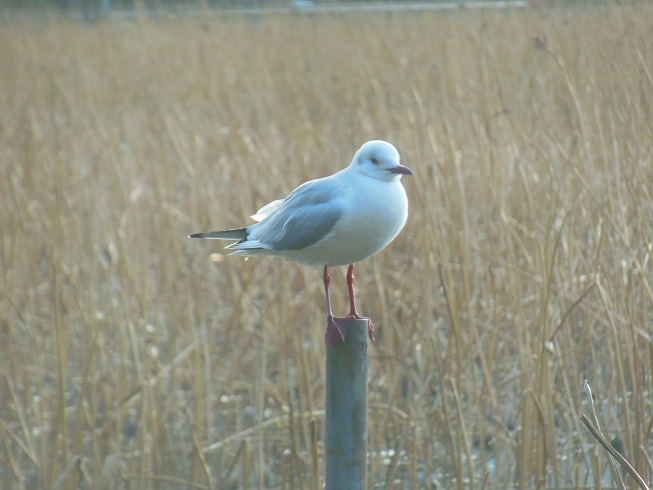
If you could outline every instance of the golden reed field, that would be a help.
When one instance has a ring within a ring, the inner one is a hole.
[[[8,489],[320,489],[324,486],[323,443],[325,358],[322,273],[273,258],[244,259],[219,255],[223,243],[187,239],[189,233],[240,225],[260,206],[285,194],[301,182],[343,169],[364,140],[382,138],[395,144],[415,175],[404,179],[411,207],[407,227],[391,246],[356,269],[360,310],[375,321],[378,341],[369,347],[369,489],[579,489],[620,488],[638,488],[619,463],[614,474],[607,453],[579,420],[585,413],[648,483],[653,474],[653,3],[609,4],[534,9],[376,14],[165,17],[84,21],[32,19],[0,22],[0,487]],[[332,287],[336,314],[348,309],[343,272],[334,269]]]

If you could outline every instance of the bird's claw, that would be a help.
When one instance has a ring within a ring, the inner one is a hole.
[[[326,324],[325,341],[327,346],[331,347],[335,342],[340,341],[344,344],[347,331],[347,327],[345,325],[341,325],[337,322],[338,318],[332,317],[334,316],[328,314]]]
[[[369,317],[364,317],[354,313],[350,313],[347,317],[348,318],[360,319],[367,320],[368,324],[368,333],[369,339],[373,342],[375,342],[374,329],[373,323]]]

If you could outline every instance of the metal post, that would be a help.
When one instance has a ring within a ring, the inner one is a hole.
[[[326,364],[326,434],[325,438],[326,474],[326,490],[365,490],[367,477],[366,467],[367,459],[367,376],[368,358],[367,354],[368,332],[368,323],[366,319],[346,319],[336,319],[345,334],[345,343],[337,342],[327,349]]]

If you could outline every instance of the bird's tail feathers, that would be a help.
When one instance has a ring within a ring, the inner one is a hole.
[[[232,254],[245,253],[245,255],[248,251],[259,250],[269,248],[262,245],[258,239],[251,239],[247,238],[249,239],[239,241],[231,244],[224,248],[229,249],[234,249],[238,251]]]
[[[244,228],[237,228],[225,230],[193,234],[188,236],[191,238],[218,239],[235,240],[241,240],[247,238],[248,235],[247,228],[243,227]]]

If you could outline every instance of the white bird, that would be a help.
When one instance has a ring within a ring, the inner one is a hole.
[[[374,340],[372,323],[368,318],[359,316],[356,308],[353,287],[354,264],[378,253],[396,237],[406,223],[408,208],[406,192],[400,181],[402,175],[413,175],[409,168],[400,164],[400,155],[393,145],[384,141],[377,140],[367,142],[356,152],[350,166],[330,176],[309,181],[299,186],[284,199],[274,201],[263,207],[251,218],[258,222],[246,227],[189,235],[193,238],[239,240],[225,247],[243,256],[273,255],[308,266],[323,266],[323,279],[326,297],[327,317],[325,340],[329,346],[339,339],[344,342],[345,334],[333,316],[330,303],[328,267],[348,265],[347,279],[350,307],[348,318],[367,319],[369,337]]]

